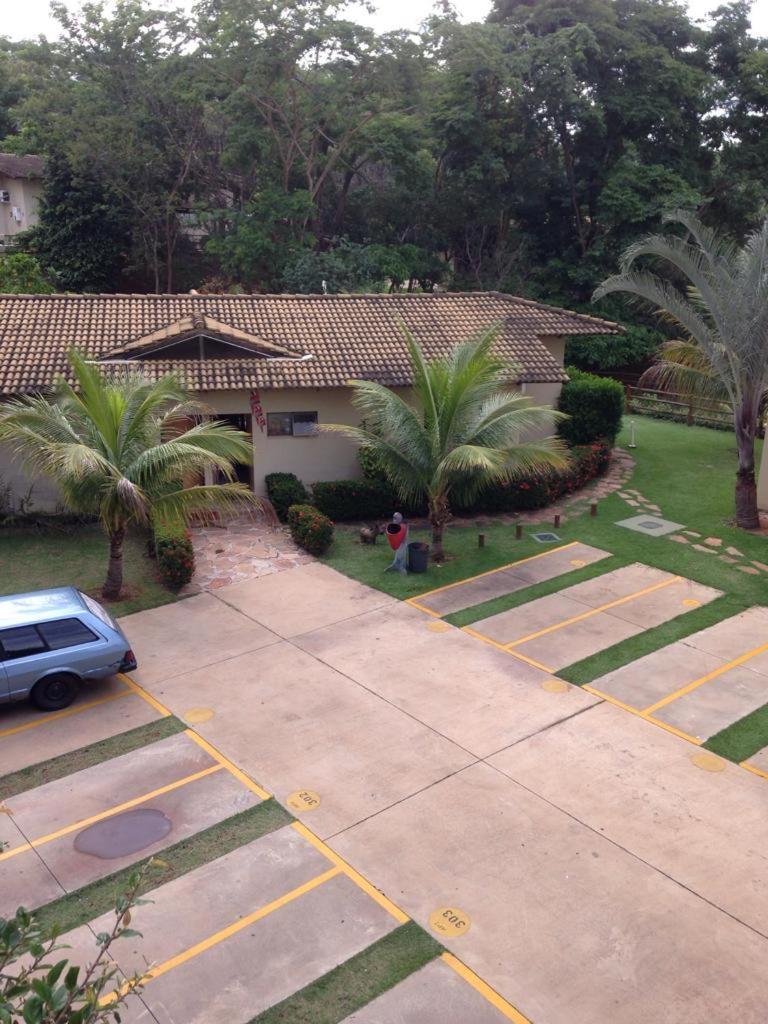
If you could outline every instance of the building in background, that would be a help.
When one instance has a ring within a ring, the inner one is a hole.
[[[19,155],[7,153],[0,153],[0,245],[4,247],[13,243],[14,236],[37,224],[39,202],[42,194],[44,161],[42,157],[34,155]]]

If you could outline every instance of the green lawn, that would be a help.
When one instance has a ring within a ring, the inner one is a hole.
[[[69,530],[0,529],[0,595],[66,585],[74,585],[100,599],[100,591],[106,573],[108,556],[108,542],[102,530],[96,524],[74,527]],[[157,578],[155,563],[146,556],[146,540],[142,534],[129,534],[125,544],[124,569],[126,599],[110,604],[110,611],[117,616],[128,614],[176,600],[176,596],[162,585]]]
[[[636,468],[628,487],[639,489],[645,498],[660,505],[663,515],[707,536],[715,535],[723,539],[723,547],[734,545],[748,557],[768,563],[768,538],[743,532],[729,525],[733,512],[733,490],[736,462],[733,434],[650,419],[634,417],[637,429]],[[325,561],[340,571],[399,598],[406,598],[542,551],[545,547],[526,536],[516,542],[512,525],[497,525],[477,527],[452,527],[447,531],[446,550],[451,559],[442,566],[431,565],[426,574],[401,576],[384,570],[391,560],[391,552],[383,537],[375,547],[360,545],[356,530],[340,528]],[[696,552],[691,545],[674,544],[665,538],[647,537],[613,524],[636,513],[614,493],[601,501],[597,518],[586,514],[569,521],[557,531],[563,542],[580,540],[610,551],[617,559],[613,566],[639,560],[719,588],[744,604],[762,603],[768,596],[768,576],[751,576],[721,562],[715,555]],[[413,530],[412,539],[429,539],[427,530]],[[486,534],[486,547],[478,549],[478,532]],[[547,528],[526,526],[525,535]],[[617,439],[620,446],[627,443],[626,431]],[[555,590],[562,588],[562,579],[552,582]],[[595,567],[593,573],[604,572],[604,565]]]

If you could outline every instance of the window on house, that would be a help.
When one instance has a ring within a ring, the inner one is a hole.
[[[314,436],[317,432],[318,412],[278,412],[267,414],[267,430],[268,436],[290,436],[299,437]]]

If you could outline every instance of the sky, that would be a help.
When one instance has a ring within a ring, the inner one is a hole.
[[[57,35],[57,26],[49,13],[49,0],[25,0],[21,3],[6,0],[0,5],[4,8],[0,22],[0,35],[6,35],[13,39],[20,39],[34,37],[41,33],[50,36]],[[375,13],[369,14],[360,8],[354,9],[354,16],[360,23],[369,24],[381,31],[403,28],[416,29],[432,9],[433,0],[381,0]],[[463,21],[482,20],[490,7],[491,0],[452,0]],[[768,36],[768,0],[755,0],[752,11],[753,32],[759,35]],[[689,0],[688,7],[695,18],[701,18],[718,6],[721,0]],[[178,0],[168,5],[189,8],[193,0]],[[78,5],[69,1],[73,7]]]

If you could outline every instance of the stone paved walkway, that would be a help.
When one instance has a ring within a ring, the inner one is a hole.
[[[195,554],[196,571],[191,583],[182,590],[182,594],[189,595],[272,574],[312,562],[313,558],[294,544],[286,526],[271,527],[248,516],[240,516],[227,521],[226,525],[197,527],[190,531]]]

